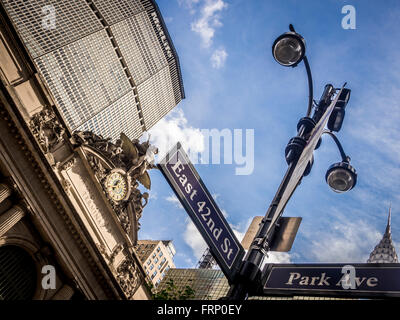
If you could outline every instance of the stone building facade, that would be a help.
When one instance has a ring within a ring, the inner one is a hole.
[[[20,41],[11,28],[5,12],[0,5],[0,299],[87,299],[91,300],[118,299],[149,299],[151,295],[145,283],[146,274],[135,251],[140,216],[149,194],[143,194],[137,189],[138,181],[150,188],[150,181],[144,166],[132,167],[133,161],[129,150],[88,132],[72,133],[55,106],[54,99],[45,86],[39,73]],[[107,180],[113,172],[118,179],[119,191],[107,187]],[[50,288],[43,284],[46,276],[51,275],[51,267],[55,278],[55,286]],[[123,199],[118,197],[118,192],[123,193]],[[120,187],[121,179],[126,179]]]

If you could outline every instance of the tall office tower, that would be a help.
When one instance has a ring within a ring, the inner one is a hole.
[[[53,97],[56,105],[71,130],[89,130],[104,137],[118,138],[121,131],[131,138],[139,138],[143,131],[148,130],[178,104],[185,97],[178,57],[158,7],[154,0],[0,0],[19,37]]]
[[[217,264],[211,253],[211,252],[208,246],[197,264],[197,268],[202,269],[212,269],[217,266]]]
[[[171,268],[175,268],[175,265],[173,261],[173,258],[176,253],[175,248],[171,240],[138,240],[136,250],[140,260],[142,263],[146,274],[155,287],[157,287],[165,276],[166,272]]]
[[[370,263],[398,263],[398,257],[394,246],[392,241],[391,232],[391,209],[390,207],[389,212],[388,220],[385,232],[381,241],[379,242],[371,253],[369,258],[367,262]]]

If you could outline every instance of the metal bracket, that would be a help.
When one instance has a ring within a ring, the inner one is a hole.
[[[265,236],[265,238],[255,238],[250,248],[250,250],[254,250],[252,249],[258,250],[264,255],[268,256],[268,254],[267,254],[270,249],[268,241],[268,240]]]

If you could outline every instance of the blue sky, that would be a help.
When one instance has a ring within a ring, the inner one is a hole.
[[[365,262],[385,230],[389,205],[392,204],[392,234],[398,253],[400,249],[400,129],[400,68],[398,62],[400,57],[399,28],[400,4],[396,1],[282,0],[157,0],[180,59],[186,97],[169,115],[150,130],[152,141],[164,152],[166,138],[171,143],[180,140],[187,149],[201,150],[202,143],[201,129],[254,129],[254,169],[251,175],[235,175],[236,164],[200,164],[195,167],[239,237],[243,235],[253,216],[265,214],[287,168],[284,150],[289,139],[296,135],[297,121],[306,114],[308,95],[307,77],[303,63],[296,68],[284,68],[275,62],[271,53],[271,46],[276,37],[287,31],[290,22],[306,40],[308,57],[313,75],[314,99],[319,99],[325,84],[330,83],[339,88],[346,80],[352,92],[344,124],[338,136],[358,173],[357,187],[345,194],[337,194],[331,191],[325,182],[325,172],[332,163],[340,161],[340,156],[332,140],[324,135],[322,146],[314,153],[315,161],[311,174],[305,177],[285,209],[284,216],[302,216],[303,220],[291,252],[287,254],[271,254],[270,261],[281,262]],[[172,191],[160,172],[153,169],[151,197],[141,219],[140,239],[173,239],[177,252],[175,263],[177,267],[194,267],[206,246],[186,213],[178,204]],[[342,29],[343,5],[353,5],[356,10],[356,29]]]

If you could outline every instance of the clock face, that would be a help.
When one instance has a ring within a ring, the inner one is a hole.
[[[108,193],[111,198],[116,201],[118,201],[122,200],[126,197],[128,190],[127,180],[124,175],[118,172],[113,172],[107,177],[105,185]]]

